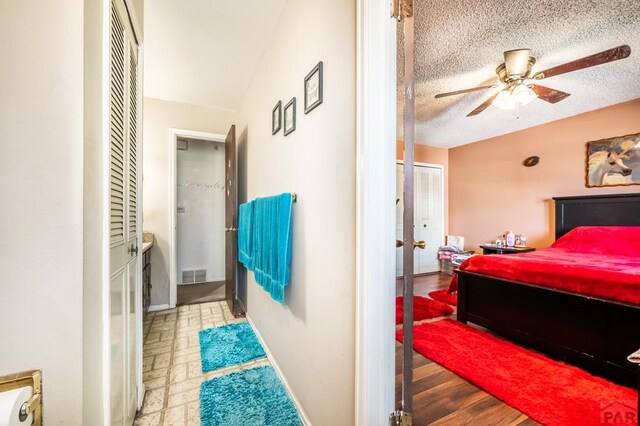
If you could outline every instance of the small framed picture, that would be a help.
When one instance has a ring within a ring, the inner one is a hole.
[[[307,114],[323,102],[323,63],[321,60],[309,73],[304,80],[304,112]]]
[[[282,103],[283,102],[279,101],[278,102],[272,111],[272,135],[274,135],[279,132],[282,126]]]
[[[296,98],[294,97],[285,105],[284,110],[284,134],[285,136],[295,131],[296,127]]]

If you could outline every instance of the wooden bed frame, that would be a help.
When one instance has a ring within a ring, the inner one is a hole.
[[[526,346],[581,367],[619,383],[631,386],[639,386],[639,368],[627,361],[627,356],[640,348],[640,306],[631,305],[508,280],[466,271],[458,271],[458,301],[457,320],[464,323],[469,322],[479,325]],[[568,197],[554,197],[556,205],[556,239],[578,226],[627,226],[640,225],[640,193],[604,196]]]

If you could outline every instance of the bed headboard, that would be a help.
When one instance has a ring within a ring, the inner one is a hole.
[[[640,226],[640,192],[630,194],[603,195],[591,196],[553,197],[555,204],[555,238],[559,238],[574,228],[580,226]]]

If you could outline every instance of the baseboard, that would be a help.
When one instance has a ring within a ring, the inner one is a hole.
[[[171,309],[170,305],[168,304],[164,304],[160,305],[150,305],[147,310],[147,312],[153,312]]]
[[[288,383],[286,379],[265,342],[255,324],[247,312],[246,319],[250,324],[264,349],[268,359],[284,385],[292,399],[300,415],[303,425],[308,426],[312,426],[312,425],[300,402]]]

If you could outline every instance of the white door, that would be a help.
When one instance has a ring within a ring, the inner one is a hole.
[[[110,348],[110,416],[112,425],[132,425],[137,406],[138,358],[137,347],[141,337],[138,333],[137,317],[140,313],[141,269],[138,253],[141,246],[141,233],[138,207],[140,150],[139,141],[140,131],[139,120],[141,107],[140,98],[140,82],[138,60],[138,49],[123,0],[113,0],[111,4],[110,59],[110,201]]]
[[[414,171],[414,241],[424,240],[426,244],[425,250],[414,250],[414,274],[432,273],[439,271],[439,264],[437,258],[437,251],[439,246],[443,245],[444,241],[443,194],[443,168],[416,164]],[[397,189],[396,224],[396,231],[397,239],[402,239],[403,226],[402,213],[403,209],[402,188],[403,164],[399,163],[397,167]],[[396,254],[396,276],[402,276],[402,249],[397,249]]]

